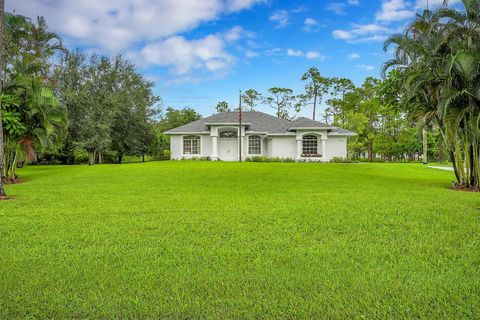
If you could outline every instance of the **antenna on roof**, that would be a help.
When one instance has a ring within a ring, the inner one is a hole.
[[[239,106],[238,110],[239,114],[238,121],[239,119],[239,127],[238,132],[239,132],[238,136],[239,148],[239,162],[242,162],[242,104],[241,106],[242,98],[242,92],[240,89],[239,94]]]

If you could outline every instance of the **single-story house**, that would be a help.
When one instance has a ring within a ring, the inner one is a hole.
[[[240,149],[242,154],[242,160],[247,157],[260,156],[286,158],[302,160],[328,161],[334,157],[346,158],[347,154],[347,138],[356,134],[347,130],[302,117],[292,121],[284,120],[262,112],[253,111],[249,112],[242,112],[242,122],[240,127],[238,112],[225,112],[216,114],[164,132],[171,137],[171,159],[184,159],[200,157],[208,157],[212,160],[233,161],[238,161]]]

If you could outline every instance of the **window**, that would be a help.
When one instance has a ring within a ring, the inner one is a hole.
[[[224,131],[226,132],[221,132],[220,134],[220,138],[236,138],[238,137],[237,132],[233,131]]]
[[[302,155],[304,156],[317,155],[318,153],[318,139],[316,136],[312,135],[307,135],[303,137],[303,144]]]
[[[250,136],[248,139],[248,154],[255,155],[261,154],[261,137],[259,136]]]
[[[183,139],[183,154],[187,155],[192,154],[200,154],[200,137],[198,136],[184,136]]]

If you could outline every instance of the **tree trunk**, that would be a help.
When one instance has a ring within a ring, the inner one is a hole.
[[[6,195],[4,187],[5,164],[4,159],[4,141],[3,130],[2,113],[1,111],[2,107],[0,101],[0,196],[4,197]],[[0,71],[3,76],[3,32],[4,9],[4,0],[0,0]],[[3,77],[0,80],[0,91],[4,92],[3,91]]]
[[[16,171],[18,160],[18,152],[19,151],[15,150],[14,157],[11,170],[11,182],[14,183],[16,178]]]
[[[102,154],[100,151],[98,154],[98,164],[102,164],[103,160],[102,162]]]
[[[119,154],[118,157],[118,164],[121,164],[123,159],[123,155],[121,154]]]
[[[142,154],[142,163],[145,162],[145,154]]]
[[[316,114],[316,106],[317,94],[315,91],[314,95],[313,108],[313,120],[315,120]]]
[[[95,164],[95,160],[96,154],[94,150],[93,152],[89,152],[89,165],[93,165]]]
[[[427,164],[428,162],[428,139],[427,130],[425,126],[422,129],[422,135],[423,149],[422,162],[423,164]]]
[[[444,162],[445,160],[445,145],[443,141],[444,140],[441,140],[439,146],[439,150],[438,161],[440,162]]]
[[[370,162],[373,162],[373,142],[374,141],[370,140],[368,142],[368,157]]]

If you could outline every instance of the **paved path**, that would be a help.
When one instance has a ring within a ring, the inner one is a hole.
[[[454,171],[453,167],[449,167],[435,166],[427,166],[430,168],[443,170],[450,171]]]

